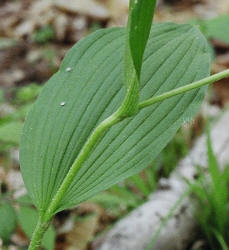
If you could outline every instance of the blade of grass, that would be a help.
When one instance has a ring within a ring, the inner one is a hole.
[[[139,175],[135,175],[131,177],[130,178],[131,182],[134,183],[134,184],[141,193],[146,197],[148,197],[148,196],[151,192],[150,188],[148,187],[147,182],[142,179]]]
[[[228,250],[229,248],[229,247],[225,241],[223,237],[217,230],[213,229],[212,230],[213,232],[220,245],[222,250]]]

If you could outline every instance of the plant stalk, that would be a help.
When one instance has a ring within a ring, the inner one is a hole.
[[[44,235],[44,234],[48,228],[50,223],[50,221],[43,221],[41,220],[43,219],[39,218],[38,222],[34,231],[32,237],[28,250],[38,250],[41,244],[42,239]]]
[[[123,108],[119,109],[109,117],[102,122],[94,130],[82,149],[79,154],[75,161],[71,167],[68,173],[64,179],[62,184],[61,185],[47,210],[46,214],[44,216],[45,221],[49,221],[52,217],[57,211],[61,201],[66,193],[67,189],[68,189],[77,173],[82,165],[88,157],[92,150],[95,145],[104,133],[111,127],[120,121],[124,119],[125,116],[122,109]]]
[[[139,105],[139,109],[141,109],[156,103],[161,102],[164,100],[177,95],[186,93],[187,92],[204,86],[215,82],[221,80],[221,79],[229,77],[229,69],[205,78],[203,79],[184,86],[182,87],[177,88],[162,94],[151,98],[140,103]]]

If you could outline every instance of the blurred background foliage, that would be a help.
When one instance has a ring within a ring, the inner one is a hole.
[[[98,29],[118,25],[125,25],[128,13],[128,0],[74,0],[70,1],[62,0],[1,0],[0,5],[0,239],[0,248],[7,249],[27,249],[28,241],[34,228],[34,221],[38,215],[25,191],[19,169],[18,148],[23,124],[27,113],[40,92],[44,83],[52,74],[56,72],[67,50],[81,38]],[[203,132],[206,122],[206,118],[211,119],[217,116],[222,109],[226,106],[229,99],[229,81],[225,79],[216,84],[209,89],[208,95],[201,111],[194,121],[184,124],[175,137],[152,163],[142,172],[116,185],[85,203],[71,210],[65,211],[57,215],[52,225],[46,234],[42,244],[44,249],[93,249],[93,239],[105,232],[119,219],[146,201],[152,192],[163,187],[163,178],[167,178],[176,167],[179,160],[187,154],[195,138]],[[192,23],[199,26],[209,43],[209,47],[212,57],[212,73],[218,72],[229,67],[229,0],[159,0],[154,22],[173,21],[180,23]],[[226,193],[229,175],[225,172],[217,174],[224,184],[220,186],[214,186],[214,178],[208,185],[212,186],[207,193],[203,192],[201,179],[194,189],[194,196],[201,202],[209,205],[198,215],[201,231],[201,240],[205,249],[219,249],[228,246],[228,234],[225,230],[225,226],[229,225],[228,214],[224,219],[224,226],[220,226],[218,220],[211,221],[212,216],[218,209],[215,198],[220,192]],[[228,211],[229,200],[226,194],[220,206]],[[217,169],[216,161],[211,157],[211,169]]]

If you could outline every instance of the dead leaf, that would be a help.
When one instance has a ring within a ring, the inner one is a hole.
[[[110,16],[110,14],[108,10],[105,5],[97,1],[93,0],[73,0],[75,1],[69,0],[56,0],[54,3],[55,6],[67,12],[73,13],[77,13],[83,15],[89,16],[93,18],[101,20],[108,19]]]
[[[115,26],[119,25],[123,26],[126,24],[128,16],[129,4],[129,0],[110,0],[106,2],[109,9],[111,17],[111,19],[109,23],[109,26]]]
[[[88,243],[89,242],[92,240],[97,228],[98,224],[99,216],[96,214],[92,214],[87,217],[75,222],[75,225],[72,231],[71,231],[67,234],[66,239],[67,245],[65,249],[68,250],[85,250]]]

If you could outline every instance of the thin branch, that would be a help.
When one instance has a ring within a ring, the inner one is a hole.
[[[229,69],[213,75],[209,77],[207,77],[203,79],[184,86],[182,87],[177,88],[162,94],[151,98],[140,103],[139,105],[139,109],[141,109],[149,106],[156,103],[161,102],[171,97],[181,94],[183,94],[194,89],[196,89],[209,84],[213,83],[222,79],[225,78],[229,77]]]

